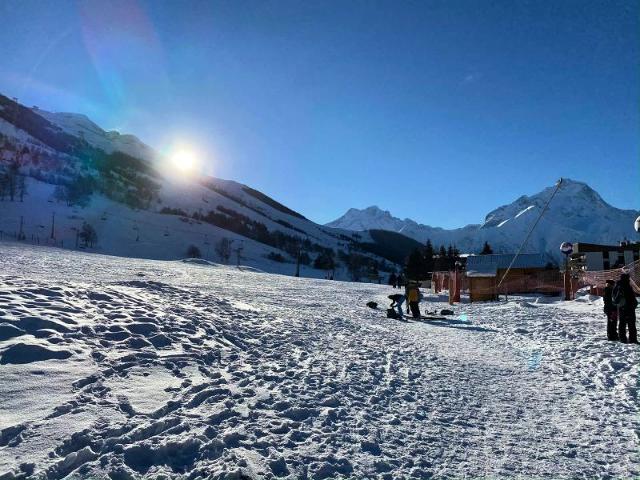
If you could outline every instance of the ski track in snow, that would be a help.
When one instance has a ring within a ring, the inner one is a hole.
[[[429,322],[396,322],[363,305],[372,299],[384,306],[391,287],[302,279],[181,263],[136,260],[0,244],[0,372],[0,478],[99,478],[128,479],[165,474],[167,478],[630,478],[640,475],[638,397],[638,347],[607,342],[600,304],[585,297],[565,304],[518,297],[506,302],[455,306],[456,314],[465,313],[471,322],[453,319]],[[432,295],[421,307],[436,311],[447,306]]]

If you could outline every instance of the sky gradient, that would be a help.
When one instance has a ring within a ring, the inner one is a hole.
[[[553,184],[561,176],[587,182],[610,203],[621,208],[640,208],[640,26],[638,2],[540,1],[206,1],[81,1],[5,0],[0,3],[0,53],[2,60],[0,92],[44,109],[84,113],[104,128],[134,134],[161,151],[176,142],[189,143],[204,157],[208,173],[251,185],[321,224],[337,218],[349,208],[377,205],[400,217],[449,228],[479,222],[492,209]]]

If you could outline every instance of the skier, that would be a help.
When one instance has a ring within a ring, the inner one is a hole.
[[[392,272],[389,277],[388,284],[389,282],[389,285],[393,286],[394,290],[397,286],[397,278],[395,274],[395,272]]]
[[[607,338],[611,341],[617,341],[618,339],[617,327],[618,315],[617,309],[612,300],[612,294],[615,283],[613,280],[607,280],[603,298],[604,302],[604,312],[607,318]]]
[[[397,318],[401,319],[405,318],[403,316],[402,305],[405,300],[405,296],[401,294],[395,294],[387,296],[392,301],[390,305],[390,309],[392,312],[395,307],[397,310]]]
[[[407,289],[408,289],[407,295],[408,303],[411,313],[413,318],[420,318],[421,315],[419,307],[420,295],[418,284],[409,284]]]
[[[634,291],[631,286],[629,274],[623,273],[612,292],[612,301],[618,310],[618,332],[619,338],[622,343],[638,343],[637,336],[636,321],[635,310],[638,304]],[[626,331],[628,327],[629,333],[628,339]]]

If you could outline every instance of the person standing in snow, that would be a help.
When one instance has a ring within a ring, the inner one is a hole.
[[[394,290],[397,286],[397,278],[395,274],[395,272],[392,272],[389,277],[389,282],[388,280],[389,285],[393,286]]]
[[[390,307],[391,309],[396,308],[398,317],[400,319],[404,319],[403,315],[402,306],[405,300],[405,296],[401,294],[395,294],[387,296],[391,300],[392,300]]]
[[[607,280],[603,298],[604,302],[604,312],[607,318],[607,338],[611,341],[617,341],[618,339],[617,327],[618,317],[618,311],[612,300],[612,294],[615,283],[613,280]]]
[[[408,290],[407,295],[408,303],[408,307],[410,310],[413,318],[420,318],[421,314],[419,309],[420,293],[418,284],[409,284],[407,288]]]
[[[622,343],[638,343],[637,337],[636,320],[635,310],[638,304],[635,294],[630,282],[630,277],[628,273],[623,273],[612,292],[612,302],[617,306],[618,312],[618,332],[619,338]],[[629,332],[629,335],[627,339],[627,327]]]
[[[401,273],[399,273],[397,277],[397,286],[398,288],[402,288],[404,285],[405,284],[404,279]]]

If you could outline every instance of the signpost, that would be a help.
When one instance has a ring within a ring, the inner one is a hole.
[[[571,294],[571,278],[569,268],[569,262],[568,260],[573,251],[573,244],[569,242],[563,242],[560,247],[561,252],[565,255],[564,283],[565,300],[570,300]]]

